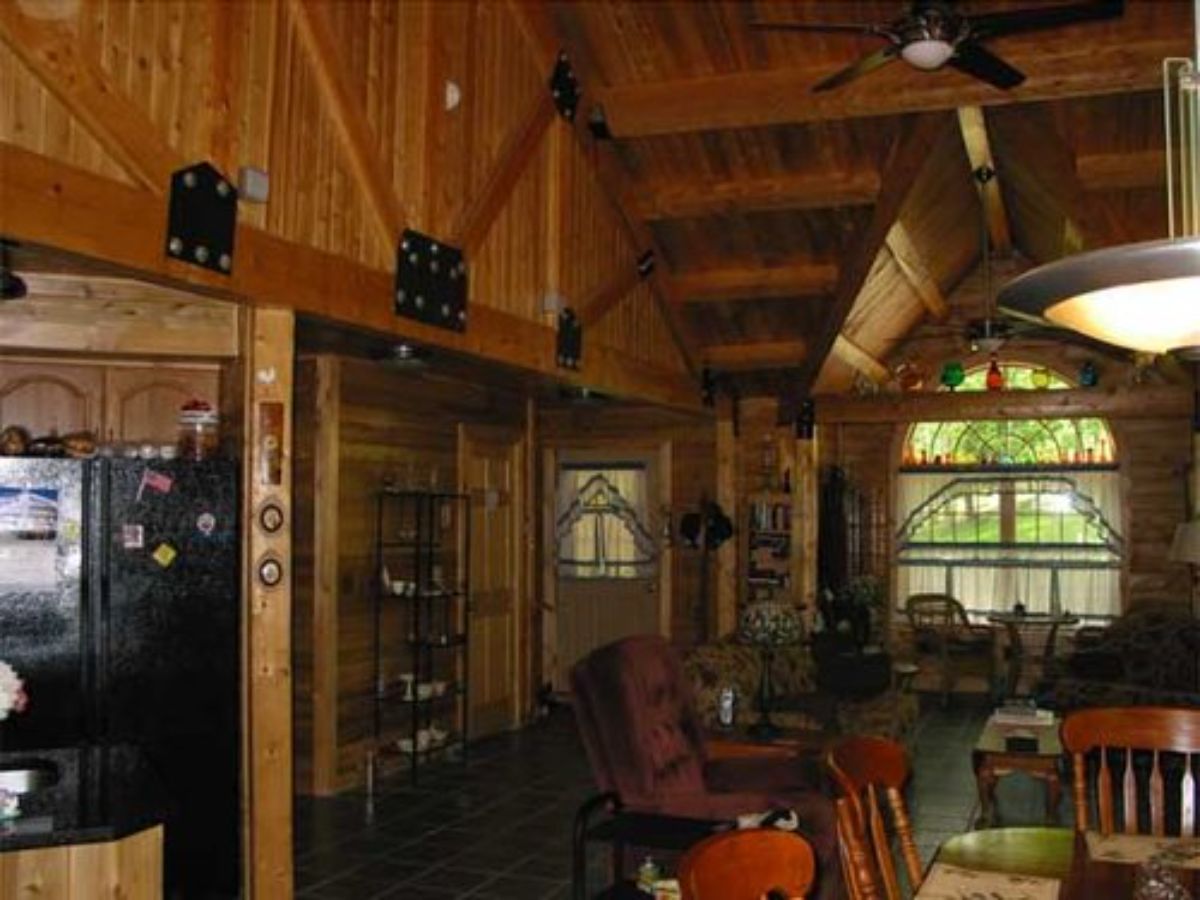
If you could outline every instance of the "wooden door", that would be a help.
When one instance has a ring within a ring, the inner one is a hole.
[[[546,516],[552,550],[549,560],[555,571],[554,661],[549,674],[554,691],[568,692],[570,667],[595,649],[623,637],[640,634],[665,634],[669,613],[662,608],[660,555],[655,534],[660,522],[655,510],[661,499],[658,461],[653,454],[572,452],[559,454],[551,496],[553,505]],[[601,498],[576,496],[598,476],[605,481],[605,490],[617,494],[613,499],[629,504],[630,527],[640,532],[637,540],[622,541],[644,563],[636,566],[602,566],[598,572],[585,565],[574,564],[563,558],[565,529],[569,529],[571,504],[593,505]],[[633,483],[640,480],[637,491],[622,490],[621,485]]]
[[[469,621],[469,733],[473,739],[520,725],[521,676],[519,647],[527,602],[523,557],[525,518],[524,437],[517,429],[459,425],[459,489],[470,496],[471,514],[470,556],[471,610]]]

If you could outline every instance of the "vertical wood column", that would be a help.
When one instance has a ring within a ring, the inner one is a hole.
[[[291,638],[292,520],[291,476],[294,316],[291,310],[249,309],[243,336],[243,592],[248,601],[245,634],[245,786],[247,826],[245,830],[245,877],[248,897],[258,900],[293,895],[292,802],[293,783]]]
[[[818,433],[812,440],[795,439],[794,504],[793,544],[795,551],[793,558],[797,567],[793,574],[797,600],[805,605],[804,618],[810,633],[817,607],[818,574],[817,561],[820,477],[819,471]]]
[[[716,499],[719,506],[735,523],[735,527],[739,532],[744,526],[739,512],[738,481],[738,441],[734,425],[734,404],[731,398],[721,397],[719,403],[716,424]],[[716,569],[716,584],[712,638],[730,635],[736,624],[738,598],[738,549],[742,543],[741,537],[727,541],[717,550]]]
[[[341,364],[335,356],[323,355],[316,360],[316,399],[313,501],[313,601],[311,634],[312,644],[312,746],[313,790],[318,795],[331,795],[338,791],[338,677],[339,622],[338,609],[340,468]]]

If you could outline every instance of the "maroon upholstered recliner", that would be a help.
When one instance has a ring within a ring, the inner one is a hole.
[[[785,807],[797,811],[801,832],[813,845],[818,861],[817,899],[826,900],[843,897],[833,802],[819,790],[820,765],[779,748],[754,745],[735,747],[724,741],[722,759],[709,753],[680,660],[669,644],[659,636],[638,636],[621,640],[596,650],[574,667],[571,674],[574,705],[580,734],[600,790],[616,794],[623,810],[700,820],[733,821],[738,815]]]

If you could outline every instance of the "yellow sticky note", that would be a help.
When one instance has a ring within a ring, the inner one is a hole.
[[[170,544],[162,543],[152,553],[153,558],[161,567],[166,568],[170,566],[177,556],[177,551]]]

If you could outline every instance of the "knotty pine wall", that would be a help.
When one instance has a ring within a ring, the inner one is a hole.
[[[457,488],[458,424],[524,426],[524,398],[486,383],[437,377],[436,373],[396,370],[379,363],[327,355],[302,359],[297,368],[294,489],[296,506],[294,612],[295,741],[297,790],[303,793],[330,793],[361,781],[367,740],[372,736],[374,542],[376,493],[386,478],[420,487]],[[400,643],[394,640],[395,653],[384,651],[385,668],[399,659]]]
[[[243,2],[99,0],[78,4],[79,14],[57,19],[22,15],[22,3],[5,4],[0,21],[0,67],[0,140],[123,183],[161,192],[175,164],[210,159],[227,174],[247,164],[270,173],[270,199],[266,204],[240,203],[240,219],[279,236],[380,269],[393,270],[398,229],[382,227],[364,182],[387,194],[402,224],[447,240],[455,235],[539,100],[545,99],[546,80],[509,4],[489,0],[373,0],[313,3],[319,20],[328,23],[334,59],[319,64],[296,24],[296,5],[283,0]],[[567,125],[555,118],[542,135],[511,194],[471,255],[471,301],[541,322],[543,296],[551,289],[577,304],[636,257]],[[634,359],[679,373],[684,366],[644,285],[630,292],[587,340],[628,351]],[[82,114],[46,87],[27,63],[31,59],[85,87],[96,81],[122,120],[115,125],[138,147],[132,162],[98,136]],[[380,171],[363,176],[352,163],[344,131],[361,134]],[[322,89],[321,72],[345,85],[345,103],[335,109]],[[445,96],[450,82],[462,93],[458,106],[447,110]]]

